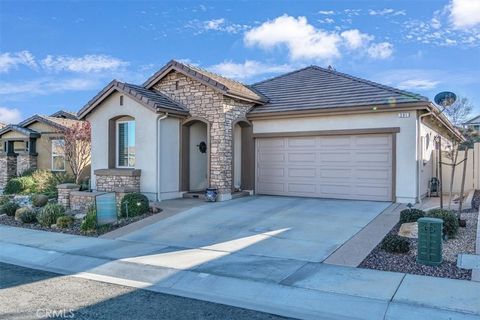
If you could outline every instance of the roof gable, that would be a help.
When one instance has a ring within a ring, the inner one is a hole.
[[[143,87],[131,84],[120,82],[116,80],[113,80],[83,107],[78,113],[79,119],[82,119],[115,91],[123,93],[142,105],[148,108],[154,112],[160,111],[165,112],[171,112],[171,113],[184,115],[188,114],[188,110],[183,106],[161,93],[147,89]]]
[[[471,119],[464,123],[465,124],[475,124],[480,123],[480,115],[478,116],[477,116]]]
[[[19,133],[29,138],[36,138],[40,137],[40,133],[30,129],[22,127],[18,125],[9,124],[0,130],[0,136],[1,136],[9,132],[14,131]]]
[[[250,86],[269,99],[268,103],[254,108],[251,113],[275,112],[333,108],[383,105],[395,105],[409,103],[428,102],[428,98],[415,94],[335,71],[314,66],[305,68],[254,84]]]
[[[77,120],[78,119],[76,114],[77,113],[68,111],[62,110],[60,110],[54,113],[55,114],[50,115],[50,117],[61,118],[69,119],[73,120]]]
[[[239,82],[208,71],[195,66],[189,65],[172,60],[163,67],[146,81],[143,85],[146,89],[150,89],[170,72],[175,71],[179,72],[200,82],[225,95],[253,102],[261,103],[266,102],[265,97],[249,87]]]

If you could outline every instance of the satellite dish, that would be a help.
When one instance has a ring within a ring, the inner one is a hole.
[[[449,92],[445,91],[439,93],[435,96],[434,100],[436,104],[445,108],[450,106],[455,102],[457,98],[455,94],[453,92]]]

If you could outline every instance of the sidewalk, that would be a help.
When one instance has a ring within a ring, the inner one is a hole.
[[[476,282],[445,279],[345,267],[316,263],[307,263],[299,268],[293,267],[285,261],[272,260],[269,271],[272,277],[254,280],[249,274],[255,268],[245,269],[244,276],[225,276],[214,272],[208,273],[201,267],[223,257],[229,253],[201,248],[195,249],[178,248],[174,250],[152,244],[118,240],[85,237],[10,227],[0,226],[0,261],[12,264],[149,290],[246,308],[285,316],[308,319],[480,319],[480,283]],[[279,270],[285,270],[285,263],[290,267],[288,274],[278,274]],[[238,263],[237,268],[243,268],[244,264]]]

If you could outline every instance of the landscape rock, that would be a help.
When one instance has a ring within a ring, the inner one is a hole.
[[[417,222],[413,222],[409,223],[404,223],[402,224],[398,233],[399,236],[415,239],[419,238],[418,237],[418,226]]]

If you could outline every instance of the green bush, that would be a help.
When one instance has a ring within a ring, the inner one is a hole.
[[[400,223],[406,223],[413,222],[417,222],[418,219],[423,217],[425,216],[425,212],[422,210],[411,208],[403,210],[400,213]]]
[[[20,206],[16,203],[11,201],[6,203],[0,207],[0,213],[3,213],[8,215],[9,216],[14,216],[16,211]]]
[[[22,177],[18,177],[10,179],[7,183],[4,190],[4,194],[26,194],[35,193],[36,191],[36,184],[35,179],[31,176],[20,176]]]
[[[36,194],[32,196],[31,195],[31,200],[34,207],[43,207],[47,204],[49,199],[48,198],[46,195],[40,194]]]
[[[409,241],[405,238],[397,235],[387,235],[383,240],[381,244],[381,248],[386,251],[388,252],[395,253],[407,253],[410,249],[410,245]]]
[[[139,193],[132,193],[124,196],[121,201],[121,217],[131,217],[143,214],[148,212],[149,208],[149,202],[146,196]],[[128,215],[126,214],[128,210]]]
[[[81,224],[80,229],[85,232],[93,231],[96,230],[97,226],[97,222],[96,211],[95,206],[91,205],[92,206],[89,206],[87,210],[87,214]]]
[[[458,232],[459,224],[458,219],[454,211],[444,209],[436,208],[438,209],[433,209],[428,211],[427,216],[434,218],[442,219],[443,221],[443,234],[448,236],[450,238],[454,237],[457,233]]]
[[[15,215],[15,220],[20,221],[23,223],[32,223],[36,222],[37,218],[36,217],[36,212],[30,208],[24,207],[16,210]]]
[[[61,216],[57,218],[56,224],[58,228],[67,229],[65,228],[70,228],[73,224],[74,220],[73,216],[67,215],[63,216]]]
[[[0,206],[1,206],[9,202],[10,200],[8,196],[0,196]]]
[[[53,224],[55,224],[58,218],[65,215],[65,211],[64,207],[58,204],[54,203],[50,203],[45,206],[37,217],[38,222],[39,222],[42,226],[49,227]]]

